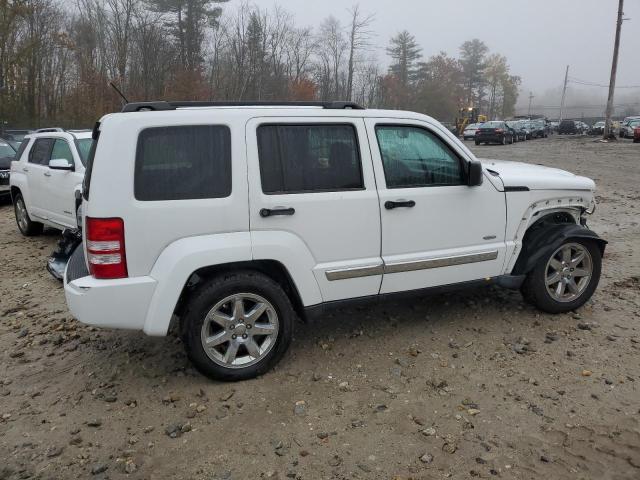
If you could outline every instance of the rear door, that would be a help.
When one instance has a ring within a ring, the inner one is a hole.
[[[287,258],[291,263],[301,261],[302,256],[311,257],[310,265],[325,302],[377,294],[381,285],[382,274],[380,216],[378,199],[364,122],[361,118],[332,118],[266,117],[251,119],[247,125],[247,149],[249,180],[250,223],[254,258],[269,258],[269,250],[277,244],[287,248]]]

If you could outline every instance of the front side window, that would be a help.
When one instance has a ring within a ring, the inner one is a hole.
[[[225,126],[203,125],[201,126],[179,126],[148,128],[142,131],[139,136],[136,154],[134,189],[135,199],[145,201],[197,199],[228,197],[231,192],[231,141],[229,128]]]
[[[71,150],[67,141],[61,139],[57,139],[54,143],[50,158],[53,159],[64,159],[68,161],[71,165],[75,164]]]
[[[463,185],[463,173],[460,160],[441,139],[431,132],[423,128],[412,126],[389,125],[376,127],[376,133],[383,164],[387,188],[398,188],[453,185]]]
[[[29,163],[32,163],[42,165],[48,165],[50,155],[55,139],[47,138],[39,138],[35,140],[34,144],[31,149],[29,155]]]
[[[257,130],[259,158],[262,188],[265,194],[280,194],[364,189],[356,130],[353,125],[340,125],[320,124],[312,125],[291,124],[287,125],[261,125]]]

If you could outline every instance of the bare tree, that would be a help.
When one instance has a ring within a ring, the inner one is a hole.
[[[363,15],[358,4],[355,4],[349,11],[351,20],[348,33],[349,43],[349,52],[347,72],[346,95],[346,100],[350,101],[352,99],[354,74],[358,55],[361,51],[369,48],[371,39],[373,36],[373,32],[370,27],[374,20],[375,15],[371,14],[366,16]]]

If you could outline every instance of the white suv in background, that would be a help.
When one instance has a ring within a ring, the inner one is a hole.
[[[82,322],[102,327],[136,329],[151,335],[166,335],[173,319],[179,326],[188,356],[204,374],[217,379],[240,380],[264,373],[281,358],[290,343],[295,318],[317,315],[331,307],[425,292],[442,287],[496,283],[509,288],[521,288],[526,299],[546,312],[567,312],[587,302],[598,284],[605,242],[586,227],[586,214],[594,210],[594,181],[554,168],[511,162],[479,161],[450,131],[428,116],[404,111],[366,110],[347,102],[278,106],[177,102],[147,102],[126,105],[122,112],[104,116],[95,127],[83,191],[84,243],[73,253],[65,272],[65,294],[71,313]]]
[[[77,212],[81,202],[79,194],[85,172],[85,165],[92,142],[91,131],[67,131],[57,128],[53,129],[40,129],[37,133],[27,135],[16,154],[16,160],[12,162],[10,176],[10,190],[14,205],[16,220],[22,235],[29,236],[39,234],[45,225],[57,229],[74,228],[78,226]]]

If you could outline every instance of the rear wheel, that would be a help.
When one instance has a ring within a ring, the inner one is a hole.
[[[280,285],[267,276],[257,272],[246,271],[226,274],[214,278],[202,286],[190,301],[184,319],[184,331],[183,338],[188,357],[203,374],[213,379],[231,381],[249,379],[265,373],[281,359],[291,342],[293,325],[296,315],[288,297]]]
[[[580,307],[591,297],[599,282],[601,270],[601,251],[595,241],[579,238],[568,240],[553,251],[551,255],[542,259],[527,276],[522,288],[522,292],[525,300],[546,312],[553,313],[567,312]]]
[[[24,200],[20,192],[14,198],[14,210],[17,224],[21,233],[25,236],[34,236],[43,232],[43,224],[41,223],[32,221],[29,216]]]
[[[476,146],[480,145],[480,141],[476,140],[475,143]]]

